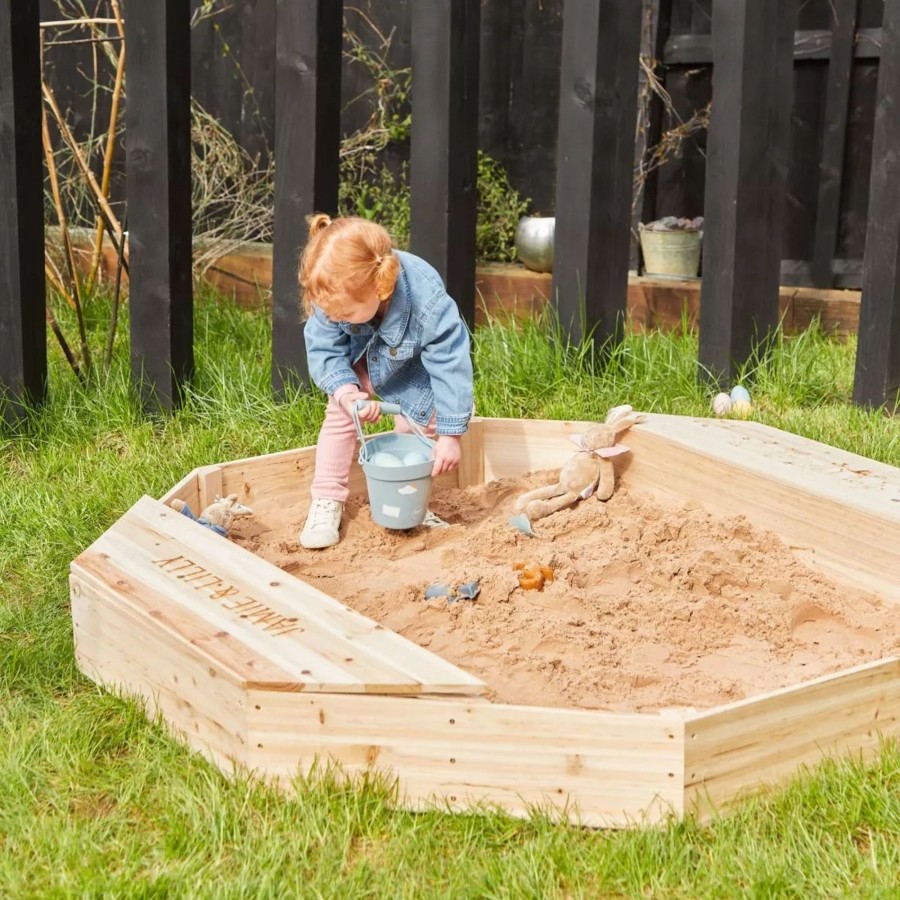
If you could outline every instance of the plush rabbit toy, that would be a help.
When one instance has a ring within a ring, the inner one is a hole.
[[[630,448],[616,441],[620,435],[647,417],[643,414],[634,412],[630,405],[621,405],[610,410],[604,423],[591,426],[585,433],[570,436],[580,450],[562,467],[556,484],[531,491],[518,498],[514,509],[520,513],[509,520],[511,524],[528,534],[532,534],[531,523],[590,496],[595,493],[600,500],[607,501],[614,493],[615,473],[610,457],[628,452]]]
[[[194,521],[223,536],[227,536],[235,517],[253,514],[251,509],[239,503],[237,494],[231,494],[226,497],[216,496],[214,501],[201,511],[200,516],[195,516],[189,505],[179,498],[173,499],[169,505],[174,509]]]

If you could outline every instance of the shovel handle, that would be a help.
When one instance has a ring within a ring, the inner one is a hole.
[[[402,413],[401,407],[397,404],[388,403],[377,401],[363,400],[359,400],[354,403],[354,407],[358,413],[362,408],[362,407],[370,403],[377,403],[380,408],[380,413],[384,415],[401,415]]]

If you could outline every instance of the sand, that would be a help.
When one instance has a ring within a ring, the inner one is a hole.
[[[607,504],[592,498],[535,524],[539,538],[525,537],[506,524],[516,497],[527,488],[551,482],[556,473],[536,473],[461,490],[436,491],[430,508],[451,523],[451,528],[390,532],[372,523],[365,498],[349,502],[340,544],[323,551],[304,551],[296,541],[307,512],[306,502],[236,520],[231,538],[264,558],[484,680],[495,702],[612,710],[702,709],[762,693],[896,653],[900,645],[900,627],[876,595],[839,586],[801,563],[777,535],[757,529],[743,517],[717,518],[699,507],[662,501],[622,484]],[[424,600],[424,588],[435,583],[454,585],[475,580],[481,585],[475,601]],[[540,591],[524,591],[512,566],[521,560],[552,567],[555,578]]]

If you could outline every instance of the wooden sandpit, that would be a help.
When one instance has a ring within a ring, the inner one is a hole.
[[[223,539],[146,497],[72,564],[72,598],[78,663],[94,679],[139,694],[194,746],[228,769],[235,761],[284,780],[325,758],[336,761],[350,774],[378,767],[399,777],[400,801],[416,809],[436,799],[461,809],[482,800],[521,815],[537,804],[591,825],[621,825],[696,808],[703,813],[834,751],[875,752],[881,735],[895,734],[900,706],[900,628],[891,612],[900,598],[900,470],[753,423],[655,416],[629,433],[615,496],[606,504],[591,499],[536,524],[538,538],[527,538],[506,524],[516,495],[548,481],[573,450],[567,438],[585,423],[476,419],[466,440],[463,470],[439,479],[431,507],[451,523],[450,529],[387,532],[370,521],[361,473],[355,472],[342,543],[325,551],[304,551],[295,541],[308,504],[313,452],[310,448],[198,469],[162,499],[180,497],[197,510],[217,493],[234,493],[255,511]],[[556,577],[541,591],[522,591],[513,567],[518,560],[551,566]],[[427,585],[479,582],[477,600],[424,600]]]

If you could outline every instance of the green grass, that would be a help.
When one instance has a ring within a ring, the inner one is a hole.
[[[348,789],[324,772],[285,795],[245,777],[227,778],[164,734],[132,704],[104,694],[78,674],[73,661],[66,578],[69,562],[145,492],[157,496],[195,465],[314,443],[324,400],[302,392],[277,405],[269,398],[269,329],[265,318],[203,297],[197,304],[197,377],[184,408],[170,417],[145,418],[134,402],[127,377],[127,347],[120,341],[111,373],[82,389],[51,347],[51,399],[18,436],[0,440],[0,897],[607,897],[882,897],[895,896],[900,856],[900,752],[889,744],[876,766],[830,762],[785,790],[747,803],[706,827],[690,821],[617,834],[554,825],[540,815],[522,822],[500,815],[409,814],[390,810],[391,785],[372,781]],[[567,347],[551,320],[545,318],[516,331],[495,323],[478,331],[476,346],[478,412],[484,415],[595,419],[621,401],[651,411],[706,415],[711,396],[696,380],[696,340],[688,333],[630,338],[602,365],[578,348]],[[900,465],[897,421],[849,404],[855,348],[813,330],[778,343],[770,360],[753,368],[754,419]],[[99,299],[90,308],[92,343],[101,345],[104,304]]]

